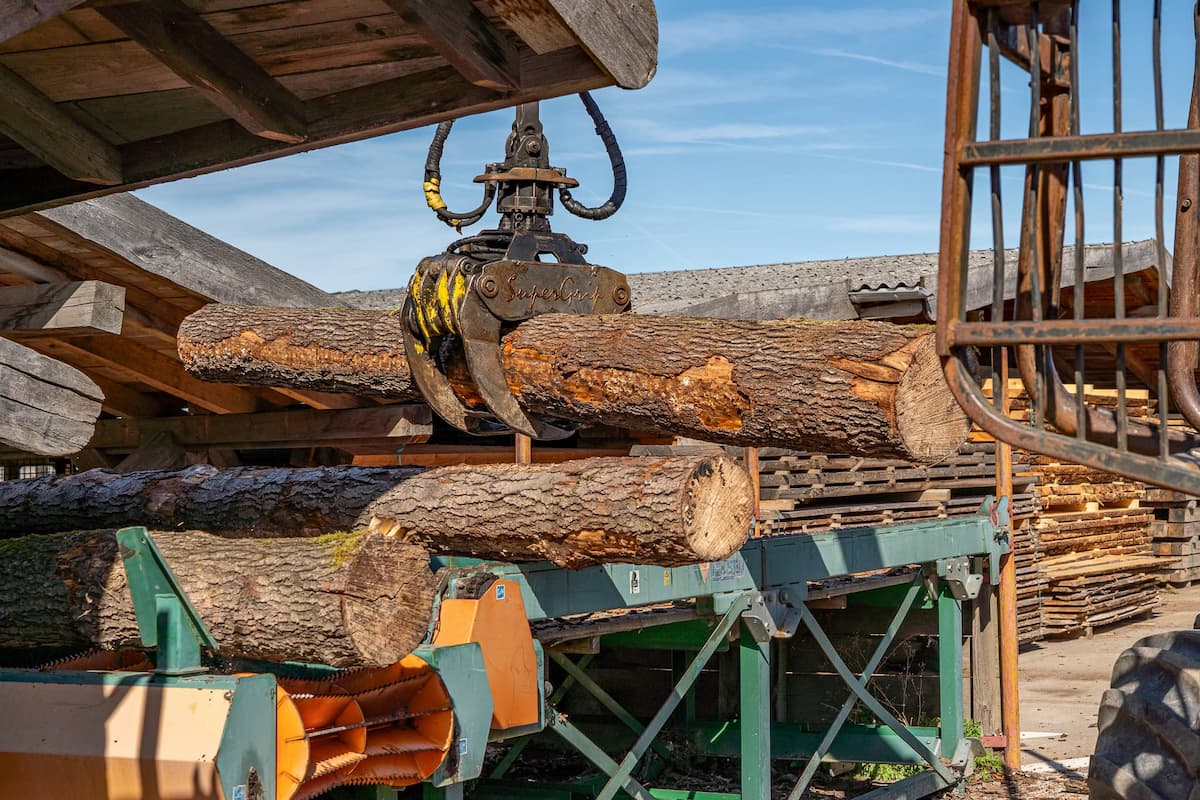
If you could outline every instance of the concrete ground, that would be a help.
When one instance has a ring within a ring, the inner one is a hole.
[[[1075,776],[1086,776],[1087,761],[1096,740],[1096,717],[1100,696],[1109,685],[1112,666],[1119,654],[1138,639],[1157,632],[1191,628],[1200,610],[1200,585],[1184,589],[1163,591],[1161,604],[1150,619],[1132,621],[1099,630],[1090,638],[1043,642],[1021,652],[1019,660],[1023,769],[1052,770]]]

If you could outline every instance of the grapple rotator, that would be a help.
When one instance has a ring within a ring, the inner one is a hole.
[[[549,228],[556,190],[566,210],[586,219],[604,219],[616,212],[623,201],[626,185],[624,164],[614,135],[588,94],[581,97],[609,154],[614,176],[613,194],[602,206],[587,208],[573,199],[569,190],[579,184],[562,169],[549,165],[549,145],[543,133],[537,103],[518,106],[504,161],[490,164],[474,181],[484,184],[484,201],[473,211],[459,215],[447,210],[440,193],[440,159],[452,122],[439,124],[427,158],[424,187],[428,204],[443,221],[459,230],[480,220],[494,199],[500,216],[499,227],[454,241],[440,254],[422,259],[411,279],[402,313],[405,349],[414,380],[429,405],[450,425],[476,436],[517,432],[546,441],[569,436],[573,431],[570,422],[530,417],[520,406],[510,390],[503,369],[499,342],[507,329],[542,313],[605,314],[629,311],[631,293],[621,272],[586,262],[587,247]]]

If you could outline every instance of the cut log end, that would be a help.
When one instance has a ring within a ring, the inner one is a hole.
[[[685,506],[682,511],[686,539],[691,550],[701,561],[716,561],[728,558],[745,542],[753,517],[753,488],[745,469],[727,458],[714,457],[701,460],[693,469],[684,496]]]
[[[910,365],[904,372],[897,389],[895,402],[896,426],[905,448],[916,461],[933,462],[954,454],[969,435],[971,422],[955,399],[946,382],[933,337],[925,337],[917,343]]]
[[[368,534],[364,538],[347,577],[342,604],[347,633],[364,663],[381,666],[396,662],[413,651],[423,639],[432,618],[435,587],[428,554],[423,548]]]

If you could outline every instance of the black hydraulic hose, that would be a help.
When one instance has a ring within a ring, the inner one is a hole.
[[[580,97],[595,126],[595,132],[601,138],[609,158],[613,175],[613,190],[608,200],[598,207],[588,207],[575,200],[567,188],[561,188],[559,192],[560,201],[567,211],[578,217],[591,220],[601,220],[609,218],[618,211],[625,199],[627,187],[627,177],[626,168],[618,142],[604,116],[588,92],[580,92]]]
[[[425,166],[423,188],[427,204],[442,221],[460,231],[463,226],[473,224],[479,221],[487,211],[495,195],[495,185],[491,183],[485,184],[483,201],[478,207],[468,213],[456,213],[448,210],[440,191],[440,165],[446,140],[451,132],[453,119],[439,124],[429,147]]]

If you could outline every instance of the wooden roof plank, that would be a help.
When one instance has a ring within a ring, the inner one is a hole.
[[[4,41],[27,31],[81,4],[84,0],[0,0],[0,41]]]
[[[521,81],[520,62],[517,47],[478,10],[470,0],[387,0],[388,4],[410,25],[418,31],[462,76],[475,85],[500,91],[506,91],[518,87]]]
[[[505,95],[469,83],[451,67],[432,70],[315,98],[307,103],[310,139],[298,145],[276,142],[251,135],[234,122],[222,121],[150,140],[120,145],[127,182],[121,190],[141,188],[164,180],[187,177],[318,148],[414,128],[445,120],[609,85],[610,80],[580,48],[569,48],[541,56],[522,50],[522,87]],[[0,215],[24,213],[110,192],[66,178],[51,169],[10,170],[0,185]]]
[[[22,77],[0,64],[0,130],[28,151],[69,178],[80,181],[104,185],[116,185],[122,182],[121,157],[116,147],[72,117]]]
[[[103,6],[99,9],[102,14],[252,134],[277,141],[293,143],[305,141],[307,134],[302,102],[271,77],[256,61],[225,38],[179,0],[150,0],[131,4]]]

